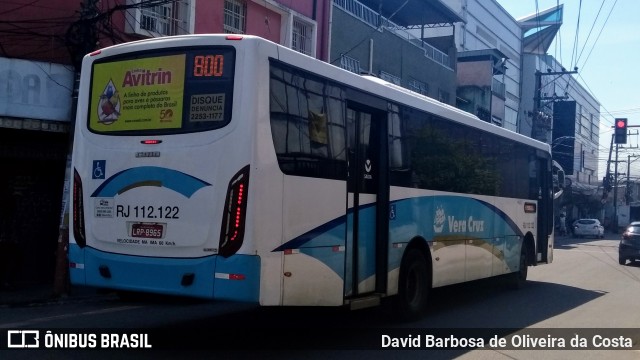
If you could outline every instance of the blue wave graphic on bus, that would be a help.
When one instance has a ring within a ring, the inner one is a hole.
[[[112,197],[138,187],[149,186],[164,187],[175,191],[189,198],[198,190],[211,184],[179,171],[166,168],[151,166],[144,166],[124,170],[113,175],[103,182],[94,192],[90,197]]]
[[[394,214],[389,223],[389,244],[407,242],[417,235],[430,242],[437,241],[445,245],[448,240],[457,238],[478,239],[478,243],[489,242],[495,238],[517,237],[521,238],[525,235],[509,215],[494,205],[483,200],[462,196],[445,195],[441,196],[425,196],[395,200],[390,202],[394,209]],[[345,234],[352,232],[353,216],[353,209],[349,209],[347,213],[321,225],[284,243],[271,251],[276,252],[295,249],[322,262],[344,279],[348,274],[350,267],[348,266],[345,274],[344,252],[338,254],[329,250],[336,246],[345,246],[349,254],[350,243],[345,241]],[[388,260],[389,270],[400,266],[403,249],[390,247]],[[375,207],[371,205],[360,206],[361,218],[374,219]],[[369,262],[366,269],[362,269],[359,281],[375,274],[374,262]],[[370,252],[374,249],[370,246],[359,249],[359,252]]]

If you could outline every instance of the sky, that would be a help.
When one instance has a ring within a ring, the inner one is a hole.
[[[605,175],[611,139],[613,120],[620,117],[628,117],[628,125],[640,125],[640,66],[640,23],[637,18],[640,13],[640,0],[497,0],[499,4],[517,19],[536,13],[536,6],[540,12],[564,3],[563,23],[554,41],[549,48],[548,53],[558,59],[568,70],[578,65],[578,74],[572,76],[601,103],[599,162],[598,167],[600,180]],[[630,176],[640,178],[640,135],[630,135],[627,140],[626,149],[619,151],[619,160],[627,160],[627,155],[638,155],[638,159],[632,156]],[[619,163],[619,172],[626,172],[626,163]],[[637,134],[640,128],[630,128],[630,133]]]

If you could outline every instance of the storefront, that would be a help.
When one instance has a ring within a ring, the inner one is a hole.
[[[58,234],[64,185],[65,170],[70,136],[71,98],[74,74],[71,68],[56,64],[4,58],[0,58],[0,282],[0,287],[18,287],[53,282]]]

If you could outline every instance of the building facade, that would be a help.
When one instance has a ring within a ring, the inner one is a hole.
[[[574,78],[579,69],[568,69],[552,56],[547,53],[562,23],[564,8],[562,4],[517,20],[523,30],[522,79],[522,94],[521,107],[526,114],[527,121],[521,122],[520,132],[535,139],[551,144],[554,158],[563,168],[573,183],[594,186],[598,184],[598,162],[600,111],[600,103]]]
[[[540,84],[539,92],[532,86],[523,86],[523,107],[532,111],[536,108],[547,116],[545,120],[531,118],[538,121],[537,126],[532,129],[532,133],[527,135],[551,144],[554,158],[559,163],[574,182],[595,185],[599,183],[598,172],[598,155],[600,135],[599,131],[600,115],[600,104],[583,86],[579,84],[571,74],[566,72],[558,61],[550,55],[525,54],[524,71],[526,82],[535,85],[537,76]],[[539,96],[539,104],[534,104]]]
[[[517,131],[523,115],[520,105],[521,95],[521,73],[522,29],[516,20],[494,0],[489,1],[481,0],[443,0],[443,2],[460,15],[464,22],[455,27],[455,45],[460,58],[458,65],[459,73],[457,82],[465,87],[458,87],[459,104],[468,103],[481,96],[485,98],[484,107],[476,107],[472,112],[476,114],[488,111],[490,112],[482,118],[495,124],[513,131]],[[476,91],[470,91],[468,77],[461,70],[471,66],[475,68],[481,67],[485,77],[482,83],[470,85],[478,87]],[[484,52],[485,58],[477,58],[478,52]],[[483,63],[490,66],[483,67]]]
[[[456,84],[455,80],[456,54],[452,29],[454,23],[461,21],[458,15],[438,0],[412,0],[404,2],[377,0],[334,0],[331,21],[331,30],[330,63],[356,73],[372,75],[451,105],[455,105]],[[436,37],[425,36],[432,28],[445,29],[448,35]]]
[[[331,0],[209,0],[205,1],[187,0],[152,1],[148,0],[50,0],[45,3],[26,0],[0,2],[0,163],[2,167],[0,174],[0,286],[48,283],[53,282],[56,257],[65,256],[57,247],[64,210],[60,206],[66,196],[65,173],[67,168],[74,114],[73,92],[82,57],[93,50],[115,44],[152,37],[200,33],[240,33],[258,35],[306,54],[327,61],[329,54]]]
[[[591,204],[597,196],[600,104],[574,77],[574,69],[567,70],[547,52],[562,24],[564,5],[559,5],[516,20],[494,0],[442,0],[464,18],[464,23],[456,27],[455,41],[458,52],[457,80],[458,107],[475,114],[482,119],[550,144],[554,159],[563,167],[571,182],[571,195],[562,200],[574,209],[572,216],[583,214],[596,215]],[[588,199],[577,204],[575,199]]]
[[[74,70],[70,65],[68,52],[61,41],[74,18],[74,9],[69,7],[70,1],[54,0],[43,6],[29,6],[29,1],[0,2],[0,32],[2,39],[0,49],[0,164],[2,168],[0,172],[0,288],[11,287],[19,283],[36,283],[52,281],[64,183],[65,169],[68,150],[74,76]]]
[[[506,68],[506,56],[496,49],[467,51],[458,53],[457,76],[457,92],[456,107],[476,115],[481,119],[501,127],[504,125],[506,92],[504,83]]]

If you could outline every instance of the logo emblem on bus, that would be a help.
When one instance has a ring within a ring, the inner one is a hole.
[[[435,213],[434,222],[433,229],[434,227],[434,232],[439,233],[441,233],[443,230],[446,218],[445,212],[443,208],[439,206]]]
[[[98,116],[98,122],[107,125],[112,124],[119,119],[120,113],[121,103],[119,94],[111,79],[109,81],[100,97],[97,110]]]
[[[365,163],[365,171],[368,173],[370,173],[372,169],[372,165],[370,160],[368,158]]]

